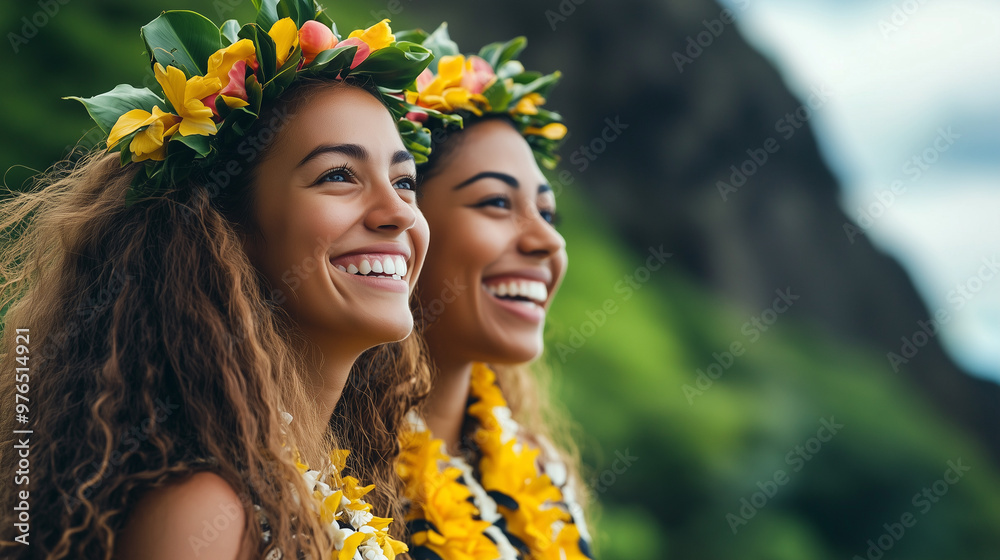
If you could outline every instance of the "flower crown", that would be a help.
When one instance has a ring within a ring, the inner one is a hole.
[[[359,79],[371,85],[399,122],[405,145],[426,160],[431,141],[406,120],[398,97],[428,65],[433,55],[427,48],[409,41],[397,41],[385,19],[365,30],[355,30],[342,42],[332,19],[312,0],[252,0],[257,10],[256,21],[241,26],[236,20],[226,21],[220,28],[204,16],[192,11],[166,11],[140,29],[163,98],[147,88],[119,85],[111,91],[91,98],[67,97],[81,102],[107,137],[108,151],[120,150],[122,164],[145,162],[143,170],[136,174],[126,199],[126,205],[152,195],[197,171],[211,167],[222,148],[242,138],[258,118],[262,106],[279,96],[299,76],[327,79]]]
[[[510,118],[532,148],[538,162],[543,168],[554,169],[558,162],[557,149],[567,131],[560,114],[540,108],[562,74],[557,71],[548,75],[526,71],[517,58],[526,46],[527,40],[521,36],[504,43],[492,43],[483,47],[477,55],[463,56],[455,42],[450,39],[446,23],[442,23],[432,34],[419,30],[399,32],[396,37],[424,46],[435,58],[416,80],[415,88],[409,87],[405,93],[406,119],[432,130],[462,124],[461,120],[452,117],[460,116],[468,120],[491,115],[504,115]]]

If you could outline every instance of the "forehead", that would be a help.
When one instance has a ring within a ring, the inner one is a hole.
[[[336,85],[306,93],[304,98],[287,118],[287,122],[278,133],[277,151],[307,151],[320,144],[354,143],[363,145],[373,152],[398,150],[403,146],[393,119],[387,108],[370,93],[357,87],[342,85]]]
[[[460,175],[470,176],[483,171],[494,171],[506,173],[514,176],[524,184],[541,184],[547,182],[539,169],[529,145],[517,130],[509,123],[494,119],[473,124],[464,130],[454,139],[457,143],[452,152],[443,162],[447,168],[441,175],[447,175],[453,178]]]

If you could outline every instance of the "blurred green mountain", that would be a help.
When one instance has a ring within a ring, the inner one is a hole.
[[[554,393],[580,427],[588,484],[604,509],[592,529],[598,535],[602,559],[646,558],[799,560],[868,557],[869,539],[886,550],[872,550],[871,559],[996,558],[1000,519],[1000,475],[979,443],[967,437],[893,372],[879,354],[830,341],[822,330],[779,313],[768,328],[766,310],[741,308],[718,300],[667,262],[659,271],[642,272],[650,255],[629,251],[592,205],[568,190],[559,199],[571,267],[549,318],[547,360],[557,372]],[[951,463],[965,473],[952,484],[943,481]],[[901,517],[910,512],[914,526],[904,527]],[[744,353],[726,357],[736,342]],[[753,316],[768,330],[754,328]],[[699,370],[706,373],[698,385]]]

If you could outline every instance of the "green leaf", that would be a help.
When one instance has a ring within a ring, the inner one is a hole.
[[[239,36],[240,25],[235,19],[231,19],[224,22],[221,28],[222,35],[228,40],[230,45],[236,42],[240,39]]]
[[[241,38],[250,39],[254,44],[257,59],[259,66],[256,75],[260,83],[266,83],[274,77],[276,69],[276,49],[273,40],[259,24],[246,24],[241,29],[238,36]]]
[[[328,75],[332,78],[343,70],[348,68],[353,60],[357,50],[357,46],[353,45],[339,46],[320,52],[306,69],[316,75]]]
[[[290,85],[295,77],[299,63],[302,57],[301,48],[296,46],[283,65],[277,71],[275,77],[271,80],[263,84],[263,88],[277,88],[276,91],[282,91]]]
[[[179,134],[176,134],[171,137],[170,143],[177,142],[187,146],[193,150],[200,157],[206,157],[211,151],[210,136],[194,135],[183,136]]]
[[[313,0],[279,0],[275,10],[280,19],[286,17],[290,17],[296,23],[296,27],[300,28],[305,22],[314,18],[316,14],[316,9]]]
[[[545,97],[547,97],[552,88],[558,81],[561,77],[561,73],[557,71],[553,73],[534,80],[527,84],[515,84],[513,91],[513,99],[519,99],[529,93],[536,92]]]
[[[320,11],[315,15],[314,19],[330,27],[338,40],[338,41],[342,38],[335,23],[333,20],[325,11]]]
[[[424,43],[429,36],[428,33],[421,29],[414,29],[410,30],[396,31],[393,34],[397,42],[410,42],[420,44]]]
[[[277,6],[278,0],[253,0],[253,3],[258,10],[255,23],[265,30],[269,30],[278,19]]]
[[[429,66],[433,73],[437,74],[437,64],[441,57],[461,54],[458,45],[451,39],[447,29],[447,22],[443,22],[439,27],[424,40],[421,44],[433,54],[434,58]],[[398,37],[396,41],[401,41]]]
[[[496,70],[496,74],[499,80],[510,78],[525,74],[525,70],[522,64],[516,60],[509,60]]]
[[[428,49],[412,43],[404,42],[380,49],[372,53],[353,71],[351,75],[370,76],[376,84],[384,88],[400,90],[412,84],[416,78],[430,63],[432,55]]]
[[[505,43],[492,43],[483,47],[480,51],[479,56],[489,62],[494,69],[499,68],[507,62],[516,58],[523,51],[527,44],[527,40],[524,36],[519,36]]]
[[[140,109],[151,112],[153,106],[158,105],[162,108],[166,108],[165,101],[146,88],[135,88],[130,85],[122,84],[110,91],[90,98],[68,97],[62,98],[79,101],[84,105],[89,114],[105,134],[108,134],[120,116],[129,111],[136,109]]]
[[[172,65],[182,69],[189,78],[195,75],[203,75],[207,70],[207,63],[210,56],[222,47],[220,30],[210,20],[194,11],[166,11],[141,29],[141,35],[151,58],[164,66]]]
[[[256,23],[266,30],[270,30],[271,26],[279,20],[287,17],[292,19],[299,29],[306,21],[317,18],[317,10],[313,0],[254,0],[254,4],[259,7],[256,19]]]
[[[488,101],[492,112],[501,112],[506,111],[512,98],[512,93],[506,87],[501,79],[496,79],[491,86],[486,89],[482,94]]]

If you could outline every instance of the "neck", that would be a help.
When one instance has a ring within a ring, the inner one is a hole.
[[[309,393],[313,396],[314,406],[312,413],[316,414],[321,425],[328,425],[348,379],[352,366],[363,351],[345,348],[343,343],[324,345],[310,344],[309,348],[306,353],[309,367],[306,382]]]
[[[434,377],[431,391],[426,400],[425,411],[425,422],[433,436],[443,440],[449,453],[454,455],[460,452],[461,434],[470,387],[472,362],[463,360],[448,362],[434,359]]]

